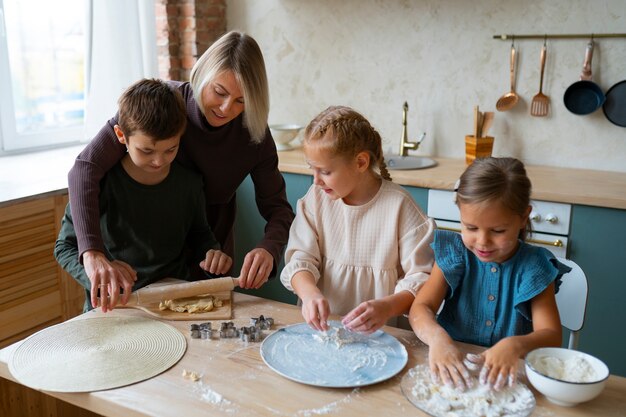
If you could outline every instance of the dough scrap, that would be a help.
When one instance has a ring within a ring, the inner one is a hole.
[[[182,374],[183,378],[188,379],[194,382],[196,382],[201,379],[201,377],[197,372],[193,371],[189,371],[185,369],[184,369]]]
[[[159,310],[170,310],[175,312],[201,313],[209,312],[219,307],[222,307],[223,303],[221,299],[211,295],[201,295],[201,296],[177,299],[162,300],[159,305]]]

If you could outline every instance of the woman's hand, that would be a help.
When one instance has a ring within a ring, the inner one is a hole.
[[[200,266],[203,270],[207,271],[212,274],[217,275],[226,274],[230,269],[233,263],[232,258],[223,252],[218,250],[210,249],[206,254],[204,260],[200,262]]]
[[[256,248],[245,255],[239,279],[239,287],[246,289],[257,289],[267,282],[269,275],[273,268],[273,257],[268,251],[262,248]]]
[[[442,381],[446,386],[455,387],[462,391],[473,386],[472,376],[463,362],[464,356],[462,352],[458,349],[452,340],[446,333],[433,338],[429,346],[429,364],[431,372],[431,376],[435,382],[441,383]]]
[[[378,299],[380,300],[370,300],[363,302],[351,311],[343,318],[342,323],[348,330],[370,334],[382,327],[392,315],[390,306],[385,301]]]
[[[107,259],[103,252],[95,251],[86,251],[83,255],[83,264],[86,272],[91,284],[91,303],[94,308],[100,306],[103,312],[114,309],[118,302],[120,295],[120,289],[123,288],[124,292],[121,296],[121,304],[124,305],[128,302],[133,286],[137,278],[136,272],[127,263],[117,260],[112,262]],[[100,296],[98,299],[98,288],[100,291]]]
[[[319,331],[325,331],[329,329],[327,322],[330,311],[328,300],[318,291],[302,299],[302,315],[305,320],[310,326]]]

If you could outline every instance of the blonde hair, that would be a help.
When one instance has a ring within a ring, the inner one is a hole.
[[[205,111],[201,98],[204,87],[219,74],[231,70],[243,93],[244,101],[244,123],[249,131],[253,142],[259,143],[265,138],[269,111],[269,89],[263,55],[256,41],[250,36],[238,31],[231,31],[222,36],[209,47],[201,56],[191,70],[190,81],[194,97],[204,115]]]
[[[498,202],[513,212],[524,217],[530,204],[531,183],[528,177],[523,163],[517,159],[508,157],[499,158],[490,157],[477,159],[467,168],[460,178],[456,194],[456,204],[488,204]],[[527,221],[525,229],[520,231],[520,239],[525,240],[532,231],[531,221]]]
[[[382,140],[379,134],[366,118],[351,108],[343,106],[331,106],[320,113],[309,123],[305,130],[303,142],[305,146],[315,145],[322,146],[331,151],[334,155],[351,158],[364,151],[370,154],[370,168],[384,179],[391,181],[392,180],[385,163],[382,148]],[[379,172],[374,171],[377,167]]]

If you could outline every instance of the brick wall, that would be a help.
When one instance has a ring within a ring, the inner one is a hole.
[[[220,36],[226,32],[226,7],[225,0],[155,0],[158,66],[160,78],[187,81],[192,67],[198,57]]]

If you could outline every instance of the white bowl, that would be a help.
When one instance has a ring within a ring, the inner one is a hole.
[[[294,140],[300,131],[303,127],[302,125],[294,124],[274,124],[269,126],[272,135],[279,151],[292,149],[292,146],[288,144]]]
[[[602,361],[588,354],[578,351],[562,348],[539,348],[527,353],[525,360],[525,368],[527,377],[531,384],[551,402],[563,406],[571,406],[591,400],[601,393],[609,376],[609,369]],[[586,375],[585,369],[592,370],[593,375]],[[557,364],[560,366],[546,366],[549,364]]]

